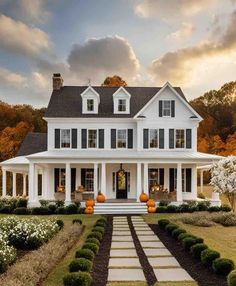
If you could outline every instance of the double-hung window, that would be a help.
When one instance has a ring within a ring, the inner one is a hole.
[[[94,111],[94,99],[87,99],[87,111]]]
[[[118,111],[121,112],[126,112],[126,99],[119,99],[118,102]]]
[[[88,148],[97,148],[97,130],[95,129],[89,129],[88,132]]]
[[[71,146],[71,130],[69,129],[61,129],[61,148],[70,148]]]
[[[158,129],[150,129],[149,132],[149,148],[158,148]]]
[[[175,147],[178,148],[185,148],[185,130],[183,129],[176,129],[175,136]]]
[[[117,148],[127,148],[127,130],[125,129],[118,129],[117,132]]]
[[[171,101],[169,100],[163,100],[162,111],[163,117],[170,117],[171,115]]]

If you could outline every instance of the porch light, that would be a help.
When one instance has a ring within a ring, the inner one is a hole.
[[[120,169],[118,171],[118,176],[121,177],[124,175],[125,171],[122,166],[122,162],[120,165]]]

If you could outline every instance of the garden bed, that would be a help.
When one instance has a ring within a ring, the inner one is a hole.
[[[196,280],[200,286],[227,286],[226,277],[219,276],[212,272],[211,268],[204,266],[199,260],[194,258],[191,254],[183,249],[181,242],[176,240],[166,232],[160,229],[158,225],[150,224],[151,229],[152,229],[162,242],[172,254],[176,258],[180,264],[192,277],[192,278]]]

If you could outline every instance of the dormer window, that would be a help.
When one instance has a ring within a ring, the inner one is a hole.
[[[82,99],[82,113],[85,114],[97,114],[100,101],[100,96],[92,86],[89,86],[88,88],[83,91],[81,95]]]
[[[129,114],[130,112],[130,100],[131,96],[127,90],[123,87],[121,87],[117,89],[117,90],[113,95],[113,108],[114,114]]]
[[[94,111],[94,99],[87,99],[87,111],[92,112],[90,111]]]
[[[118,111],[121,112],[126,112],[126,99],[119,99],[118,102]]]

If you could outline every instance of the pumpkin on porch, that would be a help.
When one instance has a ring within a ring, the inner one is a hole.
[[[102,203],[106,202],[105,201],[105,196],[100,192],[99,192],[96,198],[97,202]]]
[[[156,213],[156,207],[148,207],[148,213]]]
[[[85,209],[85,214],[93,214],[94,210],[92,206],[87,206]]]
[[[142,192],[139,198],[140,200],[140,202],[147,202],[149,199],[149,197],[146,193]]]
[[[86,204],[85,202],[86,207],[94,207],[95,203],[96,202],[92,199],[90,199],[86,200]]]
[[[153,199],[149,199],[147,202],[147,206],[150,207],[155,207],[155,201]]]

